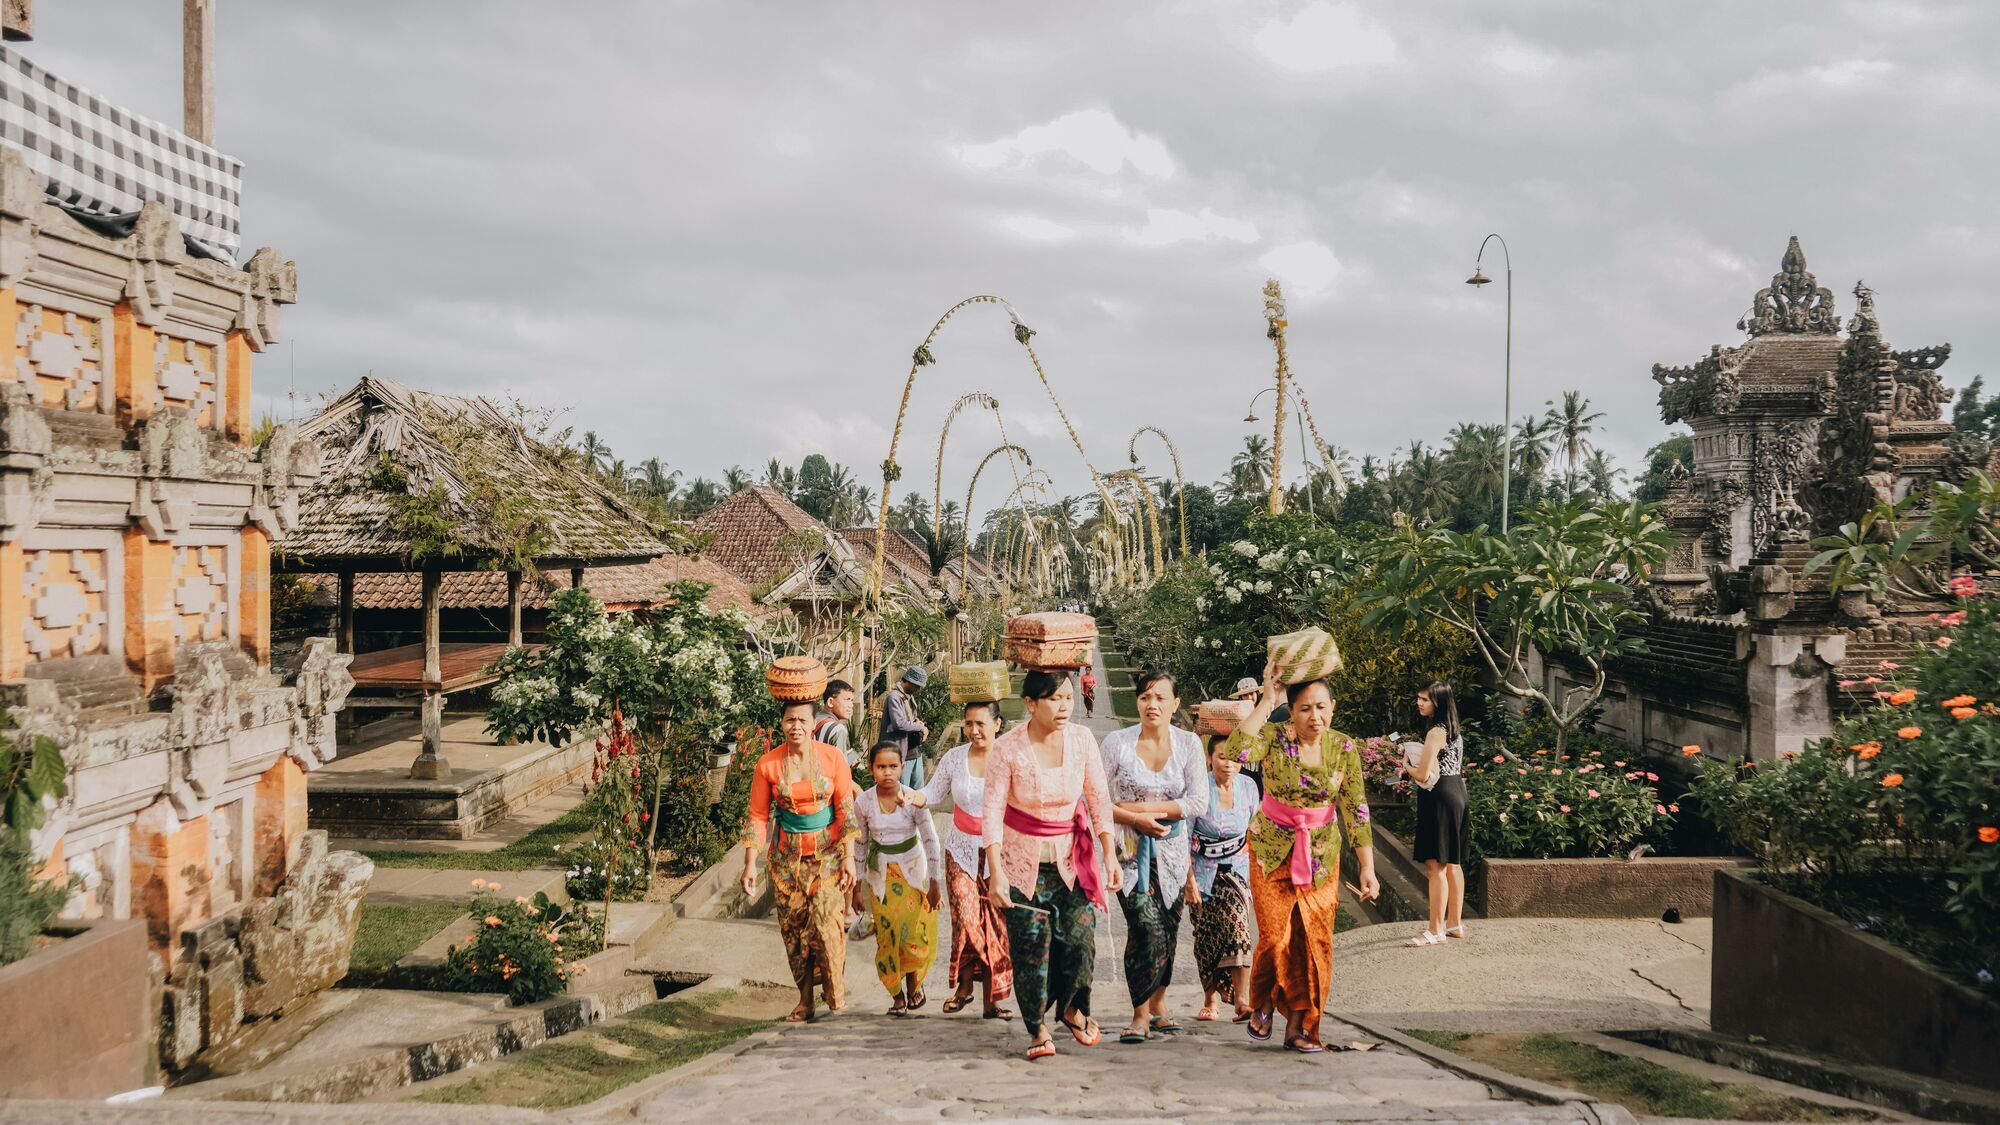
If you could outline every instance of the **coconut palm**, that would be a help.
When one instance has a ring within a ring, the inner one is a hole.
[[[1242,450],[1232,458],[1228,477],[1222,482],[1222,488],[1234,498],[1252,500],[1268,494],[1270,486],[1270,471],[1271,451],[1269,441],[1258,433],[1246,436]]]
[[[1593,450],[1583,469],[1585,477],[1589,480],[1591,491],[1602,501],[1608,502],[1616,499],[1617,480],[1625,474],[1613,465],[1607,453],[1601,447]]]
[[[580,443],[579,453],[584,471],[593,476],[599,475],[603,462],[609,458],[610,452],[608,445],[601,441],[593,431],[585,431]]]
[[[1578,391],[1564,391],[1560,406],[1553,400],[1548,400],[1547,418],[1555,447],[1567,464],[1566,487],[1573,497],[1579,466],[1594,446],[1588,438],[1605,414],[1591,411],[1589,400]]]
[[[1468,508],[1472,509],[1470,522],[1482,522],[1487,509],[1498,505],[1505,477],[1502,427],[1495,425],[1481,425],[1462,423],[1452,431],[1446,459],[1453,490]]]
[[[739,466],[732,466],[723,475],[722,486],[731,496],[754,483],[748,471]]]

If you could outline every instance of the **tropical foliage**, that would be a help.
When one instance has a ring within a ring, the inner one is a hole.
[[[545,893],[503,899],[503,885],[475,878],[468,917],[475,929],[462,941],[448,946],[442,984],[451,991],[504,992],[516,1004],[534,1003],[562,993],[573,978],[588,971],[585,958],[605,947],[605,915],[593,915],[587,906],[571,908],[552,902]]]
[[[1555,727],[1556,750],[1561,751],[1568,731],[1602,696],[1609,658],[1642,650],[1643,642],[1628,631],[1643,619],[1630,588],[1666,557],[1674,538],[1650,505],[1622,501],[1596,505],[1575,500],[1533,507],[1506,535],[1436,528],[1426,533],[1407,523],[1370,545],[1371,579],[1357,591],[1365,626],[1381,625],[1399,632],[1418,625],[1441,625],[1465,637],[1498,688],[1541,709]],[[1534,650],[1574,658],[1589,668],[1589,682],[1564,690],[1549,690],[1528,674]]]
[[[36,938],[60,913],[76,886],[75,879],[43,879],[29,842],[29,833],[42,825],[47,809],[66,792],[66,766],[59,746],[47,737],[18,729],[5,707],[0,707],[0,966],[32,954]]]

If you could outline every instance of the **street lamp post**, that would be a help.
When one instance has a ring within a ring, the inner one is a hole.
[[[1497,233],[1491,233],[1482,241],[1475,263],[1475,273],[1465,281],[1467,285],[1482,286],[1492,281],[1480,271],[1480,266],[1485,248],[1494,240],[1498,240],[1502,247],[1506,278],[1506,323],[1504,368],[1505,374],[1505,388],[1503,394],[1503,487],[1501,520],[1503,536],[1509,530],[1511,483],[1512,416],[1511,411],[1511,312],[1512,306],[1511,255],[1505,239]]]

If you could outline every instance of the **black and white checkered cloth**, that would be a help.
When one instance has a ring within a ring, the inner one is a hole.
[[[136,213],[145,201],[158,200],[170,207],[186,237],[216,257],[233,263],[240,248],[240,162],[161,124],[114,105],[32,63],[11,49],[0,48],[0,139],[21,150],[29,168],[41,177],[51,199],[73,210],[106,217]]]

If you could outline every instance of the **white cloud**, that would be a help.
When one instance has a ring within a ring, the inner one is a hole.
[[[1343,265],[1330,247],[1317,241],[1304,241],[1274,248],[1258,259],[1259,264],[1283,284],[1288,294],[1309,297],[1324,294],[1344,271]]]
[[[1028,214],[1015,214],[1001,218],[1000,225],[1011,233],[1031,241],[1046,242],[1062,242],[1074,237],[1076,233],[1074,229],[1044,217]]]
[[[1226,240],[1242,243],[1255,243],[1259,237],[1259,232],[1253,223],[1216,214],[1212,209],[1204,208],[1197,214],[1171,209],[1150,208],[1147,212],[1147,221],[1144,227],[1129,228],[1126,233],[1131,240],[1147,245],[1166,245],[1186,241]]]
[[[1488,60],[1495,69],[1505,74],[1523,77],[1534,77],[1546,74],[1553,69],[1558,61],[1556,54],[1513,35],[1501,36],[1487,54]]]
[[[1887,76],[1895,70],[1894,65],[1885,61],[1862,59],[1849,59],[1808,68],[1806,74],[1812,79],[1825,85],[1836,87],[1847,87],[1870,82]]]
[[[1259,30],[1253,41],[1258,50],[1279,65],[1295,72],[1318,72],[1374,66],[1394,61],[1398,55],[1398,43],[1389,31],[1347,3],[1314,2],[1307,5],[1289,19],[1272,19]]]
[[[1089,109],[1070,112],[1045,124],[1027,127],[1012,137],[981,144],[959,146],[955,152],[962,161],[979,168],[997,168],[1020,164],[1049,153],[1061,153],[1104,175],[1115,174],[1128,164],[1137,171],[1156,178],[1170,176],[1175,163],[1165,144],[1158,137],[1128,128],[1106,109]]]

